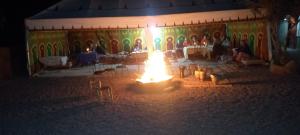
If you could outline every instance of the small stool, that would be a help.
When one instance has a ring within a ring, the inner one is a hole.
[[[218,84],[218,80],[219,80],[217,75],[213,74],[211,74],[210,77],[213,84],[216,85]]]
[[[183,65],[179,66],[180,76],[180,78],[184,78],[184,71],[186,68],[186,66],[181,66]]]
[[[190,74],[191,72],[191,75],[195,75],[195,72],[197,68],[197,64],[190,64],[189,67],[190,72],[189,70]]]
[[[199,73],[199,79],[200,81],[204,81],[206,77],[206,72],[201,70],[200,69],[198,75]]]

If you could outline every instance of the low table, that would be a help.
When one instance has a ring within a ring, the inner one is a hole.
[[[188,55],[190,54],[194,54],[199,53],[204,57],[207,57],[210,61],[211,57],[212,47],[208,46],[204,47],[205,46],[194,45],[196,46],[188,46],[183,48],[183,52],[185,60],[186,59],[190,58],[189,57]]]

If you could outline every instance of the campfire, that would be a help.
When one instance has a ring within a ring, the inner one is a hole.
[[[172,76],[168,74],[166,64],[164,60],[164,56],[163,52],[159,51],[154,51],[149,57],[147,61],[145,61],[145,70],[143,74],[140,78],[137,79],[137,82],[139,82],[143,84],[154,84],[162,82],[165,82],[170,80],[173,78]]]

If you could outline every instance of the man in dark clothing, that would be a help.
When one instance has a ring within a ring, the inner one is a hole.
[[[240,48],[235,48],[234,52],[235,52],[233,56],[234,59],[239,62],[244,59],[246,59],[250,58],[251,54],[251,51],[248,45],[246,40],[243,40]]]

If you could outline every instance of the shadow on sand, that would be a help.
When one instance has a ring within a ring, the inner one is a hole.
[[[272,84],[272,81],[264,80],[253,80],[249,81],[241,81],[231,82],[227,84],[236,85],[257,85],[260,84],[258,85],[265,84]]]
[[[131,91],[140,94],[156,94],[168,92],[172,92],[178,90],[180,90],[182,87],[183,86],[181,81],[170,81],[167,83],[161,83],[147,84],[143,84],[136,82],[128,85],[128,87],[126,89],[127,91]]]

